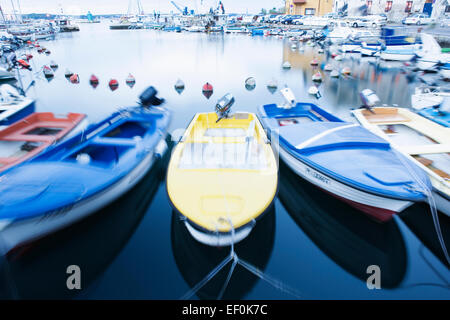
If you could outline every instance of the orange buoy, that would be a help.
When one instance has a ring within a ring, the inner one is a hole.
[[[204,96],[208,99],[212,96],[213,92],[213,86],[209,83],[207,81],[207,83],[203,85],[202,90]]]
[[[73,74],[69,79],[71,83],[76,84],[80,83],[79,82],[79,78],[78,74]]]
[[[109,86],[112,91],[115,91],[119,86],[119,84],[117,80],[115,79],[111,79],[109,82]]]
[[[94,89],[98,86],[99,82],[98,76],[97,78],[94,74],[92,74],[89,80],[89,81],[91,85]]]

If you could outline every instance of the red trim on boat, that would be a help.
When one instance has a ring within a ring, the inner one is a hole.
[[[13,156],[0,158],[0,173],[11,167],[34,157],[45,149],[65,136],[79,124],[84,119],[86,115],[77,113],[69,113],[65,118],[57,118],[53,113],[47,112],[36,112],[0,131],[0,141],[17,141],[41,143],[33,149],[22,156],[14,157]],[[31,130],[42,128],[60,129],[60,131],[49,134],[28,134]]]

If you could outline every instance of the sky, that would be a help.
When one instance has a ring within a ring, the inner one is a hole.
[[[16,10],[18,10],[18,2],[22,13],[61,13],[61,9],[64,14],[77,15],[86,14],[88,10],[94,14],[123,13],[127,13],[129,1],[134,3],[138,0],[0,0],[0,5],[6,15],[13,13],[12,2]],[[284,6],[284,0],[222,0],[225,8],[226,12],[241,13],[259,13],[261,8],[270,9],[275,7],[279,8]],[[140,0],[145,13],[153,13],[154,10],[164,13],[177,12],[170,0]],[[209,8],[217,6],[218,0],[174,0],[182,9],[186,6],[190,9],[201,12],[209,11]]]

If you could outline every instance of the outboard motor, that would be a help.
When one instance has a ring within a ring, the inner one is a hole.
[[[362,107],[365,108],[373,113],[373,112],[372,108],[376,106],[375,105],[379,103],[380,101],[379,97],[370,89],[364,89],[364,90],[360,92],[360,96],[362,103]]]
[[[157,90],[152,86],[150,86],[139,96],[140,104],[145,107],[156,106],[161,105],[164,101],[164,99],[159,99],[161,98],[156,97],[157,93]]]
[[[285,100],[285,104],[281,105],[277,106],[281,108],[289,109],[295,106],[296,104],[296,100],[294,95],[291,89],[287,87],[284,88],[279,91]]]
[[[220,121],[223,118],[227,118],[231,110],[232,105],[234,104],[235,100],[233,95],[229,93],[225,94],[221,99],[219,99],[215,107],[215,111],[218,117],[216,121],[216,123]]]

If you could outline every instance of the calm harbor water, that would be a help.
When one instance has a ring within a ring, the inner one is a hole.
[[[314,57],[326,62],[326,55],[314,55],[314,49],[307,47],[304,53],[292,49],[288,40],[240,35],[177,33],[148,30],[110,31],[106,23],[91,25],[82,25],[79,33],[61,35],[54,41],[40,42],[52,51],[49,56],[34,54],[32,61],[33,72],[22,72],[24,85],[35,79],[37,84],[29,90],[29,95],[37,99],[37,110],[63,114],[69,112],[88,113],[91,122],[95,122],[120,107],[134,105],[140,93],[149,85],[154,85],[166,100],[166,106],[173,111],[172,132],[185,128],[195,112],[212,111],[216,101],[228,91],[235,96],[234,110],[256,111],[258,105],[282,101],[280,94],[268,92],[265,84],[275,78],[280,86],[289,85],[299,101],[315,101],[323,107],[347,120],[352,120],[348,109],[359,107],[359,92],[366,87],[376,91],[383,103],[409,106],[411,94],[418,83],[394,63],[386,63],[377,66],[374,62],[349,55],[341,62],[332,62],[340,69],[346,65],[352,69],[353,77],[332,79],[327,76],[319,87],[322,97],[318,100],[306,94],[314,71],[309,62]],[[230,299],[435,299],[450,299],[450,272],[436,237],[430,211],[426,206],[413,206],[387,224],[376,223],[345,204],[322,192],[296,176],[289,168],[281,163],[278,195],[270,212],[260,221],[249,237],[236,246],[237,255],[283,285],[275,286],[238,265],[223,296]],[[164,179],[167,159],[162,159],[138,186],[114,203],[83,221],[18,252],[2,268],[1,296],[15,298],[143,299],[177,299],[183,296],[228,255],[230,249],[205,247],[193,240],[168,203]],[[221,290],[229,269],[230,264],[192,298],[215,299]],[[80,266],[82,273],[82,290],[75,292],[66,289],[66,267],[74,264]],[[381,290],[368,290],[366,268],[377,264],[381,269]],[[37,71],[52,59],[60,65],[55,78],[49,82]],[[441,215],[440,222],[446,243],[450,248],[450,219]],[[63,76],[66,68],[80,75],[80,84],[72,84]],[[202,95],[201,86],[208,81],[214,86],[214,93],[209,100]],[[247,91],[243,81],[251,76],[256,79],[256,89]],[[136,77],[136,84],[132,89],[125,85],[125,79],[130,72]],[[92,73],[100,79],[100,85],[94,90],[87,81]],[[112,92],[106,84],[111,78],[119,79],[120,87]],[[178,78],[187,84],[181,95],[173,89]],[[284,60],[291,61],[292,69],[285,72],[281,67]]]

